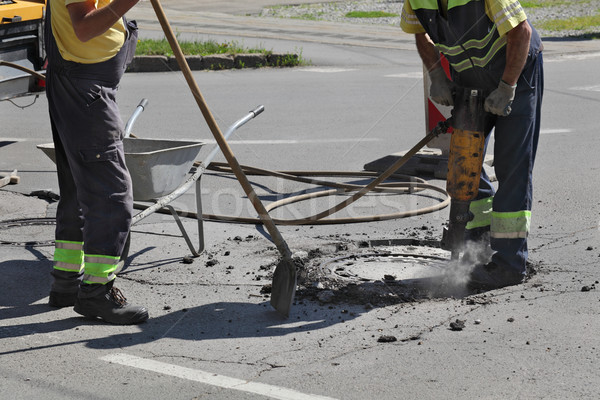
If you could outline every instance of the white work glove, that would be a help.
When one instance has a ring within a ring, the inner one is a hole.
[[[514,99],[517,85],[512,86],[501,80],[498,86],[486,99],[484,105],[485,112],[486,111],[499,116],[508,116],[512,110],[511,106]]]
[[[453,106],[453,96],[454,84],[447,77],[445,72],[443,68],[437,68],[429,72],[429,76],[431,80],[430,92],[430,96],[433,101],[439,104],[446,106]]]

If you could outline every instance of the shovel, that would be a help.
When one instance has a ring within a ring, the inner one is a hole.
[[[295,294],[296,284],[296,268],[289,248],[275,224],[255,192],[223,135],[206,103],[194,78],[177,40],[167,19],[159,0],[151,0],[151,3],[180,68],[199,107],[216,141],[239,182],[258,214],[282,257],[275,270],[272,283],[271,304],[283,317],[288,317],[292,302]]]

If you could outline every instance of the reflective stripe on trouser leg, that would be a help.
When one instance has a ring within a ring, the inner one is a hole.
[[[492,212],[491,225],[491,237],[498,239],[512,239],[527,238],[530,229],[531,211],[524,210],[526,211],[510,212]]]
[[[493,257],[493,261],[501,265],[509,267],[523,274],[526,274],[527,246],[527,237],[530,229],[531,219],[531,212],[527,210],[514,212],[492,212],[492,220],[490,234],[493,248],[496,252]]]
[[[52,284],[51,291],[61,293],[73,293],[77,292],[83,272],[83,262],[84,256],[83,249],[83,242],[74,241],[56,240],[55,245],[53,268],[51,274],[54,279]]]
[[[56,240],[55,244],[54,261],[54,269],[69,272],[82,272],[84,255],[83,250],[83,243],[81,242],[68,241]]]
[[[115,279],[116,275],[115,273],[117,269],[120,257],[95,255],[85,255],[85,262],[83,282],[87,284],[106,284]]]
[[[479,200],[475,200],[470,203],[469,211],[474,215],[472,220],[467,223],[466,229],[471,229],[487,227],[491,225],[492,215],[492,210],[493,196]]]

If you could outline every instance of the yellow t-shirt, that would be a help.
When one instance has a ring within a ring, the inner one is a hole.
[[[485,5],[486,13],[490,19],[496,24],[500,36],[503,36],[520,23],[527,19],[526,15],[521,5],[518,0],[485,0]],[[424,29],[417,18],[408,0],[405,0],[401,18],[401,28],[408,33],[425,33]],[[442,7],[447,8],[447,0],[442,0]]]
[[[96,63],[108,60],[118,53],[125,41],[125,36],[126,29],[121,18],[109,29],[105,33],[90,40],[84,43],[79,40],[75,34],[67,7],[68,4],[83,2],[87,0],[51,0],[50,5],[51,9],[52,29],[57,45],[62,57],[66,60],[86,64]],[[105,6],[111,2],[111,0],[96,0],[96,7],[100,8]]]

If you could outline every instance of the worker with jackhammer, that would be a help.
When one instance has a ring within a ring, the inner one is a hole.
[[[100,319],[113,324],[135,324],[148,320],[147,308],[129,304],[119,290],[113,286],[122,252],[129,234],[133,210],[133,201],[131,179],[124,160],[123,137],[124,129],[115,97],[118,85],[128,63],[132,60],[137,42],[137,30],[135,23],[126,21],[123,16],[139,0],[49,0],[46,23],[45,43],[48,57],[47,80],[47,93],[52,131],[55,148],[60,197],[57,210],[53,275],[54,279],[48,303],[55,307],[73,307],[76,312],[87,317]]]
[[[475,265],[470,275],[470,287],[492,289],[521,283],[526,276],[527,238],[530,226],[532,198],[532,171],[538,143],[543,86],[542,40],[529,22],[518,0],[468,0],[464,1],[446,0],[405,0],[402,14],[401,27],[405,32],[415,34],[417,48],[431,80],[430,95],[433,101],[446,106],[454,105],[456,88],[476,88],[485,93],[484,108],[487,113],[484,129],[487,143],[491,130],[495,129],[494,166],[499,185],[495,192],[487,175],[482,171],[477,194],[469,206],[473,219],[466,224],[466,237],[473,239],[488,232],[492,251],[491,259]],[[449,61],[451,81],[447,76],[440,62],[440,52]]]

